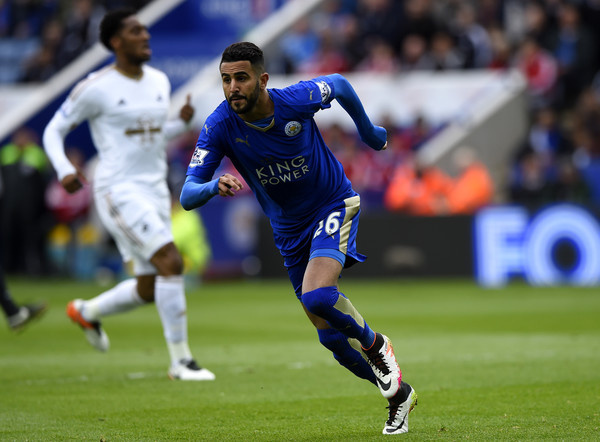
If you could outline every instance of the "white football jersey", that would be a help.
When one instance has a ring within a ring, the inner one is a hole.
[[[142,77],[136,80],[121,73],[112,65],[90,74],[74,88],[48,125],[44,134],[44,145],[60,179],[75,171],[64,155],[64,138],[69,130],[87,119],[92,138],[98,153],[99,160],[94,176],[94,185],[96,192],[111,185],[129,182],[147,187],[164,186],[167,172],[166,151],[167,139],[186,128],[183,121],[179,120],[177,131],[173,126],[167,127],[171,88],[167,75],[156,69],[144,64]]]

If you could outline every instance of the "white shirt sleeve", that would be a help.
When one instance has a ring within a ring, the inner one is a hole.
[[[92,94],[90,90],[86,88],[85,80],[73,89],[69,96],[57,111],[46,127],[43,134],[43,145],[47,155],[56,171],[59,180],[62,180],[65,176],[76,173],[76,169],[68,159],[65,153],[64,140],[68,132],[85,120],[93,117],[96,111],[96,107],[91,99]]]

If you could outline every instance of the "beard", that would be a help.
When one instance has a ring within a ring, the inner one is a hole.
[[[259,81],[257,80],[255,89],[251,93],[249,96],[235,95],[229,97],[228,100],[229,103],[234,112],[238,114],[244,114],[252,111],[257,101],[259,96],[260,88]],[[245,98],[245,102],[232,102],[232,99],[241,97]]]
[[[127,57],[129,62],[129,63],[139,66],[147,62],[151,59],[151,55],[141,54],[131,54]]]

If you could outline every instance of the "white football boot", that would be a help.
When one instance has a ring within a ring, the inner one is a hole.
[[[188,361],[183,360],[176,364],[171,366],[168,373],[169,378],[174,380],[193,381],[211,381],[216,379],[215,374],[208,370],[197,365],[196,361],[192,359]]]
[[[408,416],[417,404],[417,395],[414,390],[409,384],[402,382],[401,387],[395,397],[389,399],[389,417],[384,427],[383,432],[384,435],[388,435],[406,433],[408,432]]]
[[[394,397],[400,388],[401,372],[395,357],[391,341],[384,335],[377,332],[375,342],[371,348],[367,350],[363,349],[363,351],[367,357],[367,361],[375,375],[378,386],[383,396],[388,399]]]
[[[99,351],[104,352],[108,350],[110,345],[108,337],[101,327],[100,321],[89,321],[85,320],[81,313],[84,303],[84,301],[80,299],[76,299],[69,302],[67,306],[66,312],[70,319],[81,327],[85,334],[87,341],[95,348]]]

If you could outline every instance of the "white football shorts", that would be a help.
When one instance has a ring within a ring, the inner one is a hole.
[[[125,185],[115,185],[110,188],[95,192],[94,197],[99,217],[104,225],[115,241],[124,262],[132,262],[134,275],[156,274],[156,269],[150,262],[150,258],[164,245],[174,240],[171,229],[171,204],[170,195],[167,187],[146,189],[137,187],[129,183]]]

